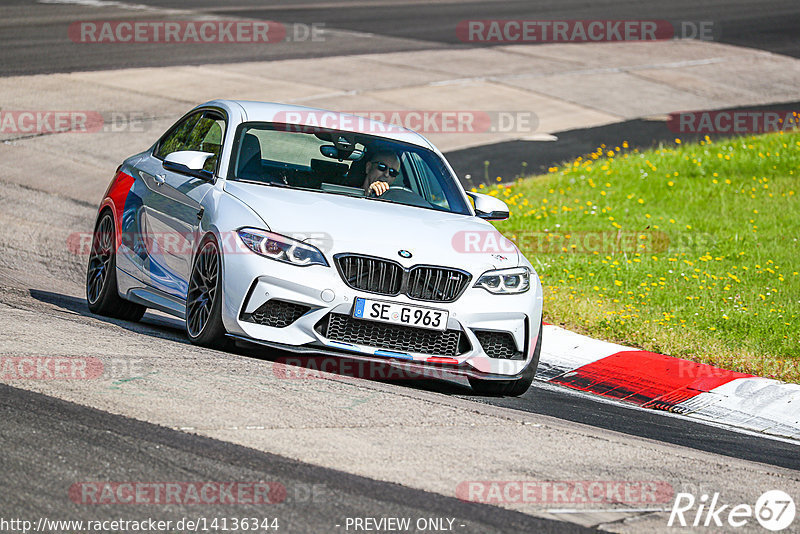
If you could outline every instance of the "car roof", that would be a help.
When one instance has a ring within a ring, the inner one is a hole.
[[[367,118],[354,114],[315,108],[277,103],[237,100],[224,100],[220,99],[208,102],[197,107],[219,106],[231,110],[237,106],[242,112],[242,122],[274,122],[309,127],[321,127],[341,131],[361,133],[411,144],[422,147],[435,150],[434,146],[424,137],[416,132],[400,126]]]

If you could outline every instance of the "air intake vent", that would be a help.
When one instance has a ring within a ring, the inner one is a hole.
[[[311,309],[311,307],[280,300],[272,299],[263,304],[251,314],[242,313],[241,319],[245,321],[271,327],[282,328],[287,326],[293,323]]]
[[[366,320],[355,319],[347,315],[331,313],[320,322],[316,328],[323,336],[330,340],[362,345],[380,349],[433,355],[450,356],[457,356],[470,350],[470,344],[460,330],[438,331],[411,327],[385,324]]]
[[[524,356],[522,352],[517,350],[515,342],[511,333],[506,332],[484,331],[476,330],[474,332],[485,353],[491,358],[515,360],[524,360]]]

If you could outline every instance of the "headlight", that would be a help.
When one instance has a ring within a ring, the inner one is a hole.
[[[313,246],[285,236],[267,231],[250,228],[242,228],[237,232],[240,239],[251,251],[268,258],[298,266],[321,265],[325,266],[329,265],[321,251]]]
[[[474,287],[480,287],[494,294],[513,294],[522,293],[528,290],[530,286],[530,270],[526,267],[513,268],[489,271],[485,273],[479,278]]]

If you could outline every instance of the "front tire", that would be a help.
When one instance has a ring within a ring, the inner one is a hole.
[[[534,379],[540,356],[542,340],[543,324],[540,320],[539,333],[532,360],[525,369],[522,376],[515,380],[485,380],[469,377],[468,379],[474,393],[483,396],[510,396],[515,397],[520,396],[528,390]]]
[[[116,273],[116,241],[114,220],[111,212],[107,210],[102,212],[95,226],[87,269],[86,292],[88,307],[91,312],[100,315],[131,321],[139,321],[147,308],[119,297]]]
[[[194,263],[188,286],[186,305],[186,333],[192,343],[198,345],[212,348],[225,349],[229,345],[221,315],[222,285],[221,257],[217,243],[213,237],[209,236],[202,242]]]

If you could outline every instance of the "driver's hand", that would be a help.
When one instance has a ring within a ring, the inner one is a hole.
[[[376,196],[380,196],[386,192],[389,188],[389,183],[382,181],[377,181],[369,185],[369,193]]]

